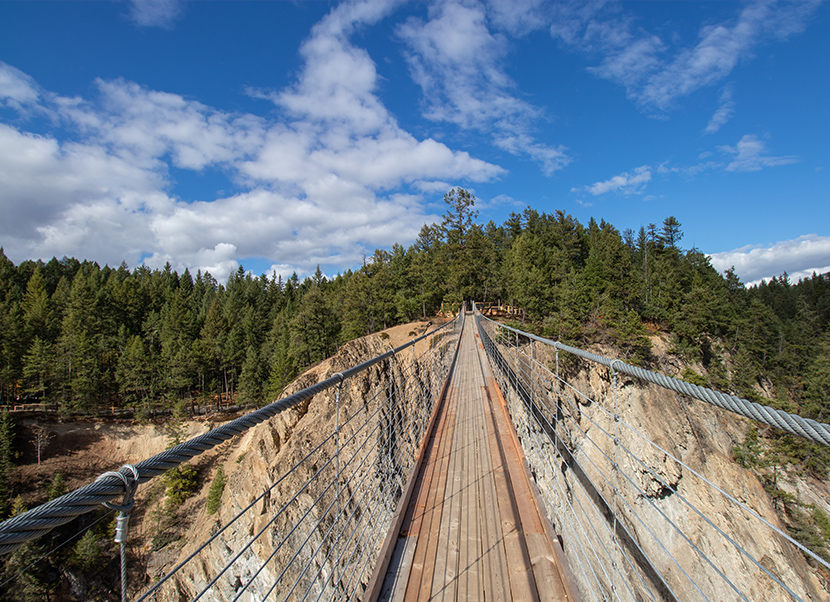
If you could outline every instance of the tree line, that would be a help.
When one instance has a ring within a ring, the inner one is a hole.
[[[168,264],[163,270],[104,266],[71,258],[13,263],[0,251],[0,401],[10,402],[21,397],[56,402],[68,413],[113,406],[152,411],[186,400],[222,396],[255,405],[273,399],[302,369],[329,356],[346,341],[400,323],[433,316],[443,306],[456,308],[462,301],[501,301],[525,308],[525,329],[555,339],[578,344],[615,343],[630,362],[649,362],[649,334],[661,330],[671,333],[675,351],[702,365],[701,373],[687,377],[826,422],[830,408],[830,280],[821,274],[791,284],[786,274],[747,288],[731,270],[720,275],[698,249],[681,249],[681,224],[671,215],[661,223],[621,232],[603,220],[583,224],[560,209],[550,214],[529,209],[511,215],[502,225],[478,223],[474,195],[459,187],[445,194],[446,210],[441,223],[424,225],[412,246],[376,250],[359,268],[328,278],[319,271],[305,279],[249,274],[241,267],[222,284],[208,273],[178,273]]]
[[[444,197],[447,207],[442,224],[424,225],[412,246],[376,250],[359,268],[328,278],[319,271],[304,279],[248,274],[241,266],[222,284],[208,273],[175,272],[168,263],[163,270],[104,266],[71,258],[13,263],[0,251],[0,401],[24,398],[59,402],[66,411],[83,411],[112,406],[154,409],[201,396],[232,396],[245,403],[261,403],[278,394],[300,369],[324,359],[346,341],[400,323],[433,316],[442,305],[455,308],[463,301],[501,301],[522,307],[526,316],[525,328],[554,339],[581,344],[604,341],[615,343],[631,362],[649,361],[649,331],[671,331],[676,351],[702,363],[706,382],[754,399],[770,391],[776,403],[808,417],[826,421],[830,366],[828,323],[830,319],[830,281],[822,274],[791,284],[786,274],[747,289],[732,270],[720,275],[698,249],[681,249],[682,227],[675,217],[622,233],[603,220],[585,225],[560,210],[548,215],[530,208],[511,215],[502,225],[478,223],[474,196],[464,189],[453,189]]]
[[[668,334],[675,352],[690,364],[682,378],[824,422],[830,417],[830,276],[817,274],[793,284],[786,274],[747,288],[731,269],[720,275],[699,249],[683,249],[681,223],[674,217],[622,233],[604,220],[582,223],[560,210],[549,214],[529,208],[509,216],[502,225],[478,223],[474,195],[455,188],[444,197],[447,207],[441,223],[424,225],[412,246],[375,250],[359,268],[328,278],[319,269],[308,278],[252,275],[241,267],[222,284],[208,273],[128,266],[111,267],[72,258],[11,262],[0,249],[0,405],[24,398],[58,404],[62,413],[82,413],[115,406],[146,416],[167,410],[180,417],[189,404],[224,399],[255,406],[273,400],[301,370],[329,356],[344,342],[394,325],[432,317],[442,308],[456,310],[462,301],[503,302],[524,308],[523,330],[579,346],[601,343],[615,346],[626,361],[647,366],[653,359],[649,334]],[[824,479],[830,468],[828,448],[768,429],[753,429],[734,448],[735,459],[758,474],[796,538],[830,559],[830,519],[817,508],[800,502],[777,486],[783,466]],[[0,519],[13,513],[12,469],[19,452],[11,414],[0,411]],[[80,545],[71,558],[79,566],[99,565],[96,545]],[[30,546],[3,569],[8,578],[38,550]]]

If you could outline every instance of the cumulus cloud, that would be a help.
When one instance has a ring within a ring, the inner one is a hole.
[[[108,227],[94,237],[84,238],[91,234],[87,224],[107,205],[118,207],[125,215],[142,214],[163,183],[159,175],[108,153],[101,146],[71,142],[61,144],[53,138],[21,132],[9,126],[0,124],[0,206],[4,214],[0,234],[7,251],[19,256],[49,257],[53,254],[71,254],[74,249],[88,251],[92,257],[104,257],[112,262],[138,258],[120,244],[115,247],[125,255],[118,257],[99,253],[106,244],[103,239],[113,232],[115,223],[124,220],[114,220],[111,215],[102,221],[109,223]],[[115,237],[125,235],[122,230]]]
[[[37,84],[31,77],[10,65],[0,61],[0,103],[13,109],[20,110],[27,106],[37,102],[40,95]]]
[[[615,192],[627,195],[632,194],[641,194],[652,177],[652,168],[647,165],[643,165],[629,172],[625,172],[604,181],[598,182],[582,188],[573,188],[571,192],[585,191],[595,196],[601,195],[610,192]]]
[[[565,166],[570,160],[563,145],[552,146],[536,141],[532,135],[532,123],[543,116],[541,109],[519,98],[514,92],[515,84],[503,69],[509,46],[505,36],[490,31],[485,5],[473,3],[436,3],[430,7],[427,21],[412,17],[398,28],[398,35],[408,46],[407,58],[411,75],[423,90],[424,116],[431,120],[451,123],[461,128],[483,131],[491,134],[495,145],[514,155],[527,156],[541,165],[543,173],[550,175]],[[503,10],[495,11],[503,17],[500,22],[513,31],[535,27],[532,6],[517,15],[517,20],[506,22]]]
[[[116,264],[124,260],[161,268],[168,260],[176,269],[207,270],[222,281],[245,257],[267,259],[283,273],[312,273],[318,263],[333,271],[355,266],[365,251],[416,238],[422,223],[438,219],[424,211],[422,193],[435,194],[453,181],[486,181],[499,177],[504,169],[430,139],[418,139],[400,127],[375,94],[378,75],[369,55],[349,41],[356,28],[375,22],[390,10],[390,3],[342,3],[317,24],[302,49],[303,64],[295,84],[283,90],[261,92],[275,103],[277,117],[225,112],[190,99],[120,79],[96,81],[96,93],[91,98],[69,98],[41,91],[35,81],[12,67],[0,65],[0,98],[23,115],[23,104],[51,113],[59,123],[60,134],[34,134],[18,127],[0,124],[0,208],[8,219],[0,221],[0,239],[11,259],[72,255]],[[220,172],[233,180],[235,193],[217,198],[178,198],[170,173],[171,169]]]
[[[501,0],[488,0],[486,4],[488,15],[494,24],[515,36],[522,36],[546,27],[549,20],[549,4],[544,0],[522,0],[518,2],[505,2]]]
[[[766,144],[756,136],[747,134],[734,146],[722,146],[718,147],[722,152],[735,156],[726,167],[727,171],[745,172],[758,171],[764,168],[789,164],[797,162],[798,158],[794,156],[772,156],[767,154]]]
[[[550,176],[567,165],[571,160],[563,146],[552,147],[538,142],[528,135],[520,134],[516,135],[494,135],[494,145],[516,155],[525,154],[540,164],[540,169],[544,175]]]
[[[821,274],[830,272],[830,237],[810,234],[791,240],[781,241],[769,246],[753,245],[729,251],[708,255],[714,268],[722,272],[734,266],[736,273],[744,283],[753,284],[779,276],[786,272],[793,283],[802,278],[810,277],[813,272]]]

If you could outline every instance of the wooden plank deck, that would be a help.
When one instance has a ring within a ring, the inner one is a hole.
[[[562,556],[541,510],[523,462],[523,456],[501,395],[493,380],[472,319],[467,317],[458,357],[446,398],[434,423],[393,554],[378,599],[399,602],[431,600],[575,600],[561,561]]]

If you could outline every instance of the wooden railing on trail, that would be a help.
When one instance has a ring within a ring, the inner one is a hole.
[[[516,306],[497,303],[477,303],[475,307],[478,307],[481,314],[491,318],[507,318],[524,319],[525,316],[523,308]]]

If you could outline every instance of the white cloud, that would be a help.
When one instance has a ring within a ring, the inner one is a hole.
[[[21,110],[24,106],[32,104],[37,102],[40,95],[37,85],[31,77],[17,69],[1,61],[0,62],[0,103],[4,104],[16,110]]]
[[[732,86],[727,86],[722,91],[719,99],[720,105],[708,123],[705,129],[705,133],[716,133],[725,123],[729,121],[734,113],[734,108],[735,104],[732,97]]]
[[[130,18],[138,25],[142,27],[157,27],[163,29],[171,29],[183,12],[183,0],[129,0],[129,8]]]
[[[791,240],[781,241],[769,246],[753,245],[729,251],[709,255],[713,267],[722,272],[734,266],[737,275],[747,284],[756,284],[762,280],[779,276],[786,272],[792,282],[796,282],[800,278],[810,277],[813,272],[820,274],[830,272],[830,237],[810,234]]]
[[[773,40],[782,40],[803,30],[821,0],[781,1],[755,1],[744,5],[735,20],[701,26],[695,44],[682,45],[645,31],[623,15],[624,5],[598,2],[572,5],[564,3],[557,7],[557,17],[550,29],[551,35],[586,53],[602,57],[600,64],[590,70],[599,76],[621,84],[626,88],[628,96],[644,110],[661,112],[670,108],[676,100],[726,78],[742,60],[750,59],[755,48]]]
[[[531,134],[533,122],[543,116],[541,110],[518,97],[514,91],[515,84],[505,71],[504,64],[509,48],[506,37],[489,31],[486,8],[482,4],[436,3],[430,7],[428,21],[412,18],[398,28],[398,35],[408,46],[407,58],[411,75],[423,90],[424,114],[430,120],[448,122],[463,128],[491,133],[494,145],[515,155],[524,155],[541,164],[543,173],[550,175],[570,162],[563,146],[551,146],[537,141]],[[506,22],[502,10],[500,23],[511,29],[531,27],[530,22],[537,18],[530,9],[518,21]]]
[[[549,4],[544,0],[524,0],[508,2],[501,0],[487,0],[486,7],[489,15],[493,23],[515,36],[522,36],[534,31],[545,28],[549,20]]]
[[[312,273],[318,263],[333,271],[357,265],[365,251],[415,239],[422,224],[439,218],[424,211],[420,190],[431,195],[449,188],[446,182],[493,180],[505,170],[429,138],[420,140],[401,128],[376,96],[377,72],[368,54],[351,43],[349,37],[362,24],[371,24],[391,10],[389,3],[343,3],[316,25],[302,49],[304,63],[295,85],[281,91],[260,93],[276,103],[278,118],[224,112],[176,94],[155,91],[125,80],[98,80],[93,98],[68,98],[41,91],[33,79],[11,67],[0,69],[0,90],[25,117],[24,104],[50,113],[61,126],[60,136],[35,134],[0,123],[0,210],[7,219],[0,221],[0,238],[11,260],[68,255],[115,264],[124,261],[162,267],[168,260],[176,269],[208,270],[221,281],[246,257],[266,258],[285,272]],[[169,171],[173,169],[222,172],[236,184],[236,192],[221,198],[177,199]]]
[[[441,193],[445,193],[454,187],[447,182],[441,181],[417,181],[412,184],[414,188],[423,192],[432,194]]]
[[[605,6],[610,3],[606,0],[590,0],[583,2],[557,2],[552,5],[553,11],[549,28],[550,33],[553,38],[558,39],[569,45],[580,46],[587,49],[591,49],[591,39],[586,34],[586,27],[602,22],[598,19]],[[613,33],[623,31],[621,28],[617,28]],[[602,39],[608,41],[607,37]]]
[[[263,120],[252,115],[235,115],[224,113],[174,94],[148,90],[135,83],[122,80],[107,81],[97,80],[100,97],[98,103],[93,106],[82,103],[63,103],[60,111],[82,131],[111,148],[120,155],[145,166],[169,154],[171,163],[181,169],[198,170],[211,166],[231,164],[255,152],[261,147],[266,126]]]
[[[527,203],[518,200],[508,195],[501,194],[489,199],[476,198],[476,208],[484,210],[500,207],[513,207],[522,209],[528,206]]]
[[[430,139],[419,141],[399,127],[375,94],[378,75],[369,54],[349,43],[348,36],[363,20],[373,22],[385,15],[390,8],[390,3],[367,2],[360,4],[342,4],[314,27],[311,36],[302,49],[305,65],[297,84],[290,89],[272,96],[277,105],[288,110],[297,121],[285,127],[276,127],[270,131],[262,150],[255,159],[244,164],[241,171],[255,180],[289,183],[307,191],[316,190],[319,196],[337,202],[343,188],[349,184],[374,190],[391,189],[403,183],[417,183],[422,190],[430,180],[456,177],[490,181],[505,172],[499,167],[471,157],[468,153],[453,151],[443,144]]]
[[[605,181],[597,182],[589,186],[581,188],[574,188],[571,192],[577,192],[582,190],[586,191],[595,196],[612,192],[618,192],[626,195],[633,194],[641,194],[652,177],[652,171],[651,167],[647,165],[643,165],[630,172],[624,172]]]
[[[736,146],[722,146],[718,147],[723,153],[734,155],[734,159],[725,167],[727,171],[747,172],[758,171],[763,168],[791,164],[797,162],[798,158],[794,156],[771,156],[766,154],[767,150],[764,142],[753,135],[748,134],[743,136]]]
[[[500,135],[494,136],[494,144],[499,147],[515,155],[526,154],[541,165],[541,169],[544,175],[549,176],[566,166],[571,160],[566,151],[567,149],[563,146],[552,147],[536,142],[531,136],[520,134],[518,135]]]
[[[118,206],[124,214],[141,214],[148,206],[142,198],[151,198],[164,183],[156,172],[146,170],[118,157],[110,155],[100,146],[69,142],[62,145],[54,139],[22,132],[0,123],[0,204],[4,217],[0,226],[0,235],[7,250],[21,258],[69,254],[75,249],[87,251],[94,257],[105,257],[109,261],[120,263],[122,259],[138,259],[122,244],[115,245],[115,254],[101,254],[102,248],[99,243],[113,231],[112,227],[105,228],[96,238],[84,239],[81,231],[85,229],[84,224],[106,205]],[[104,221],[113,222],[111,216]]]

